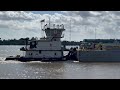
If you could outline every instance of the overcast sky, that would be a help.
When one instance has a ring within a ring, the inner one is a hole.
[[[64,24],[65,26],[66,31],[64,32],[65,38],[64,36],[63,40],[70,40],[70,18],[71,20],[71,40],[75,41],[79,41],[85,39],[95,39],[95,28],[96,30],[96,38],[99,39],[104,39],[102,38],[109,39],[120,39],[120,11],[1,11],[0,14],[0,38],[5,39],[12,39],[16,38],[17,39],[27,37],[41,37],[42,33],[41,32],[40,20],[45,19],[46,23],[47,23],[49,19],[47,18],[51,17],[51,23],[54,24]]]

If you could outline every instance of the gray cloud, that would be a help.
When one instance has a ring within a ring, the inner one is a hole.
[[[1,11],[0,14],[0,20],[33,20],[34,18],[33,16],[32,18],[32,13],[28,12],[20,11]]]
[[[114,37],[119,37],[120,35],[120,27],[119,29],[120,21],[120,12],[116,11],[64,11],[65,14],[61,14],[57,13],[51,15],[49,14],[35,14],[31,12],[17,11],[3,11],[1,12],[0,13],[0,28],[7,28],[17,30],[29,30],[37,34],[39,32],[40,32],[41,27],[40,26],[40,20],[45,19],[46,23],[48,23],[48,17],[51,17],[51,23],[54,24],[64,24],[66,29],[66,30],[65,34],[69,34],[70,28],[70,20],[71,18],[72,28],[72,35],[75,35],[77,37],[81,37],[79,38],[72,37],[79,40],[81,38],[94,38],[94,29],[97,28],[97,35],[99,38]],[[64,35],[67,37],[70,35]]]
[[[84,18],[84,17],[88,17],[92,15],[89,11],[68,11],[64,12],[64,13],[71,16],[75,16],[79,15]]]
[[[120,11],[109,11],[109,13],[116,15],[120,15]]]
[[[118,11],[64,11],[66,17],[64,18],[67,18],[63,20],[67,23],[65,24],[68,25],[68,26],[66,27],[68,32],[70,29],[69,30],[69,19],[72,18],[72,23],[73,21],[72,25],[75,27],[72,28],[73,32],[72,31],[73,35],[78,35],[77,32],[79,33],[79,36],[83,36],[79,38],[94,38],[94,29],[97,28],[97,37],[100,38],[120,38],[120,27],[119,29],[120,21],[120,12]],[[85,26],[86,28],[83,27]]]

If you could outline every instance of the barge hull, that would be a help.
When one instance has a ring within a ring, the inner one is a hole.
[[[120,62],[120,51],[78,51],[77,53],[77,57],[80,62]]]

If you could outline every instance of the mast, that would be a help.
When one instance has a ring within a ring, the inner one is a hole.
[[[41,23],[41,37],[42,35],[42,21]]]
[[[49,29],[50,27],[50,16],[49,18]]]
[[[95,40],[96,38],[96,27],[95,29]]]
[[[71,17],[70,19],[70,42],[71,40]]]
[[[44,19],[40,21],[41,23],[41,35],[43,38],[44,34],[44,28],[42,27],[43,25],[42,24],[43,22],[45,27],[45,19]]]

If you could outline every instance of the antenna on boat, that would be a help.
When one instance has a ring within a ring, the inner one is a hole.
[[[96,38],[96,27],[95,29],[95,40]]]
[[[42,28],[42,25],[43,21],[45,26],[45,19],[44,19],[39,22],[41,22],[41,36],[44,37],[42,35],[45,35],[43,34],[42,33],[43,29],[44,31],[44,28]]]
[[[70,19],[70,42],[71,40],[71,17]]]
[[[49,18],[49,29],[50,27],[50,16]]]

